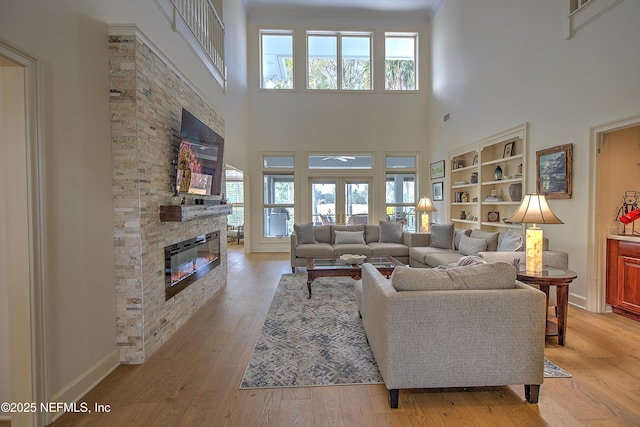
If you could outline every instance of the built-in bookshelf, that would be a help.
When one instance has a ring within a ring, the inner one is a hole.
[[[527,123],[448,153],[448,159],[451,170],[447,194],[450,219],[458,228],[480,228],[490,230],[496,230],[508,228],[521,228],[520,224],[507,224],[503,220],[512,215],[520,204],[526,188],[525,182],[526,174],[526,149]]]

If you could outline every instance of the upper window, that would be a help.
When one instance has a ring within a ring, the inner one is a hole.
[[[372,46],[371,39],[371,34],[335,33],[324,33],[308,33],[307,39],[308,47],[307,51],[308,59],[307,63],[308,81],[307,85],[309,89],[320,90],[372,90],[371,53]]]
[[[385,90],[394,91],[410,91],[417,90],[417,63],[416,58],[417,38],[417,34],[397,33],[385,33]]]
[[[340,169],[344,170],[349,169],[371,169],[373,164],[373,155],[340,155],[338,154],[334,155],[328,154],[330,155],[309,155],[308,158],[309,163],[308,164],[309,169]]]
[[[261,88],[266,89],[294,89],[294,84],[293,73],[294,69],[293,65],[293,35],[289,32],[262,31],[261,34]]]

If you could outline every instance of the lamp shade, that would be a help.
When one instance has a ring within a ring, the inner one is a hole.
[[[422,197],[419,202],[415,209],[416,212],[436,212],[437,210],[433,205],[433,204],[430,198],[426,197]]]
[[[526,194],[520,206],[512,216],[504,221],[514,223],[539,224],[564,224],[552,211],[547,203],[545,195],[531,194]]]

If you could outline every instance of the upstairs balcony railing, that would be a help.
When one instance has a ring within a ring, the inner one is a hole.
[[[171,0],[177,13],[182,17],[214,64],[218,71],[225,76],[224,45],[224,26],[212,3],[208,0]]]
[[[225,31],[223,23],[213,4],[210,0],[154,0],[171,23],[173,30],[179,33],[198,55],[216,79],[222,86],[226,88],[226,74],[224,44]]]

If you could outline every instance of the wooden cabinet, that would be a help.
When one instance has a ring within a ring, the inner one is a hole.
[[[504,224],[503,219],[511,216],[519,206],[526,189],[525,183],[526,171],[526,147],[527,123],[475,143],[447,153],[451,170],[448,193],[450,221],[458,228],[482,228],[490,230],[509,228],[521,229],[521,224]]]
[[[607,282],[606,287],[607,303],[611,305],[615,313],[640,321],[640,239],[636,241],[630,240],[607,239]]]

